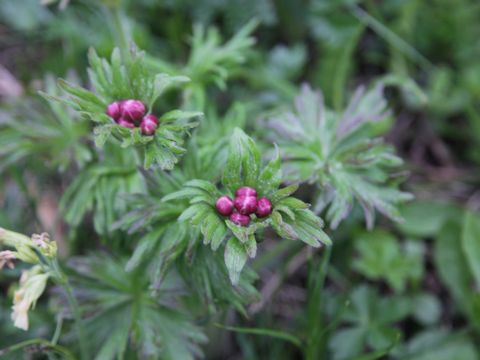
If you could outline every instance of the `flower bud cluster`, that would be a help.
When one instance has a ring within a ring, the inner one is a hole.
[[[263,218],[269,215],[272,210],[272,204],[266,197],[258,198],[256,190],[250,187],[240,187],[236,192],[233,200],[229,197],[224,195],[219,198],[216,203],[216,208],[219,213],[224,216],[229,216],[229,219],[236,224],[242,226],[248,226],[251,220],[251,215],[255,214],[257,218]]]
[[[133,99],[116,101],[107,106],[106,114],[114,120],[118,125],[131,129],[139,127],[143,135],[153,135],[158,127],[158,118],[152,114],[145,115],[147,110],[145,105],[142,101]]]

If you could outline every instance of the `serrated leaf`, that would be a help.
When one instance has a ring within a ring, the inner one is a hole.
[[[195,179],[187,182],[183,185],[186,186],[193,187],[201,189],[205,191],[210,195],[214,195],[218,194],[218,191],[215,185],[208,181]]]
[[[257,186],[260,193],[265,194],[273,189],[277,189],[281,182],[282,178],[281,162],[279,154],[278,149],[276,149],[275,156],[266,166],[261,173],[258,179]]]
[[[162,202],[166,202],[177,199],[181,199],[194,197],[203,194],[203,191],[195,188],[193,188],[187,187],[189,188],[184,188],[178,191],[172,193],[165,196],[161,199]]]
[[[257,243],[254,235],[250,235],[246,243],[245,244],[245,249],[247,253],[247,254],[250,258],[254,258],[256,257],[257,249]]]
[[[233,237],[229,239],[225,248],[225,252],[224,257],[226,266],[229,274],[230,280],[233,285],[237,285],[239,281],[241,272],[246,263],[247,259],[247,254],[243,244],[237,239],[237,238]]]
[[[273,211],[271,215],[272,223],[272,225],[274,229],[278,234],[280,237],[293,240],[297,240],[299,236],[296,232],[294,228],[290,225],[284,222],[280,213],[276,211]]]
[[[111,126],[105,126],[98,126],[94,128],[95,144],[97,147],[102,148],[105,144],[111,134]]]
[[[294,210],[307,209],[309,208],[309,205],[298,199],[293,197],[287,197],[277,202],[277,206],[285,206],[294,209]]]
[[[160,123],[166,123],[179,119],[189,119],[195,117],[203,116],[202,112],[185,111],[179,110],[172,110],[162,115],[159,119]]]
[[[273,193],[269,198],[271,202],[275,205],[276,203],[282,199],[287,197],[294,193],[296,191],[297,191],[299,185],[297,184],[293,184],[286,187],[280,189]]]
[[[251,230],[247,227],[237,225],[228,219],[226,222],[227,226],[239,240],[240,242],[245,243],[248,241],[248,238],[251,233]]]

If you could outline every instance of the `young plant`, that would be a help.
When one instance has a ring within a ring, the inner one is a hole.
[[[94,130],[96,145],[101,147],[112,137],[121,143],[122,147],[133,147],[142,150],[144,168],[148,169],[154,166],[164,169],[172,169],[178,161],[178,157],[184,154],[185,149],[181,146],[188,131],[199,124],[191,120],[202,115],[200,112],[184,111],[177,109],[169,111],[157,117],[154,106],[158,99],[169,87],[189,81],[186,76],[172,76],[152,73],[143,63],[144,54],[133,48],[128,56],[121,56],[120,51],[117,47],[112,53],[110,62],[99,57],[93,49],[89,53],[89,77],[96,93],[73,85],[63,80],[59,80],[59,85],[69,97],[63,98],[42,94],[47,98],[59,101],[69,105],[97,124]]]
[[[189,221],[193,225],[199,226],[203,236],[203,242],[215,251],[226,241],[224,258],[232,284],[237,284],[240,278],[240,274],[248,258],[255,258],[257,250],[256,232],[271,226],[280,237],[295,240],[300,240],[316,248],[322,244],[329,245],[331,242],[327,234],[322,231],[323,221],[308,210],[309,206],[300,200],[290,196],[299,186],[295,184],[279,189],[282,179],[281,164],[278,155],[262,169],[261,155],[254,141],[241,130],[236,128],[231,138],[229,154],[222,178],[222,191],[214,183],[204,180],[192,180],[185,183],[183,189],[163,197],[165,202],[186,198],[190,199],[190,206],[179,216],[179,221]]]

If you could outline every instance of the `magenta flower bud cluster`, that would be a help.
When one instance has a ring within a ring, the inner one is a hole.
[[[255,214],[257,218],[263,218],[271,214],[272,208],[272,204],[266,197],[258,198],[256,190],[250,187],[240,187],[235,193],[235,197],[233,200],[228,196],[222,196],[217,199],[216,206],[218,213],[224,216],[228,216],[231,221],[240,226],[248,226],[251,220],[250,215]]]
[[[152,114],[145,115],[147,110],[145,105],[141,100],[129,99],[128,100],[116,101],[107,106],[106,114],[114,120],[118,125],[131,129],[139,127],[143,135],[153,135],[158,127],[158,118]]]

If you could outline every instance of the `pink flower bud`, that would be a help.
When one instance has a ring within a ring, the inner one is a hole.
[[[216,208],[219,213],[224,216],[228,216],[232,214],[234,207],[234,203],[232,199],[230,197],[226,196],[221,196],[216,202]]]
[[[106,114],[112,118],[116,121],[121,117],[122,113],[122,103],[118,101],[115,101],[107,106]]]
[[[235,196],[237,197],[244,196],[251,196],[256,197],[257,195],[257,193],[255,189],[250,187],[244,186],[246,187],[240,187],[240,188],[236,190]]]
[[[250,218],[249,216],[240,214],[236,212],[235,212],[230,215],[230,221],[231,221],[236,224],[242,226],[248,226],[250,222]]]
[[[234,205],[238,212],[243,215],[249,215],[255,212],[257,208],[257,201],[256,197],[250,196],[237,196],[234,201]]]
[[[158,125],[158,119],[155,115],[151,114],[148,115],[143,118],[143,121],[148,120],[148,121],[152,121],[156,124]]]
[[[148,116],[146,116],[142,121],[140,124],[140,128],[143,135],[150,135],[154,134],[157,128],[157,123]]]
[[[146,108],[143,102],[139,100],[125,100],[122,104],[122,115],[127,119],[134,122],[136,121],[140,121],[143,117],[146,111]]]
[[[256,213],[257,217],[262,218],[267,216],[270,215],[270,214],[272,210],[272,206],[271,202],[267,198],[263,197],[258,200]]]
[[[118,124],[121,126],[132,129],[135,127],[133,123],[123,118],[121,118],[118,120]]]

